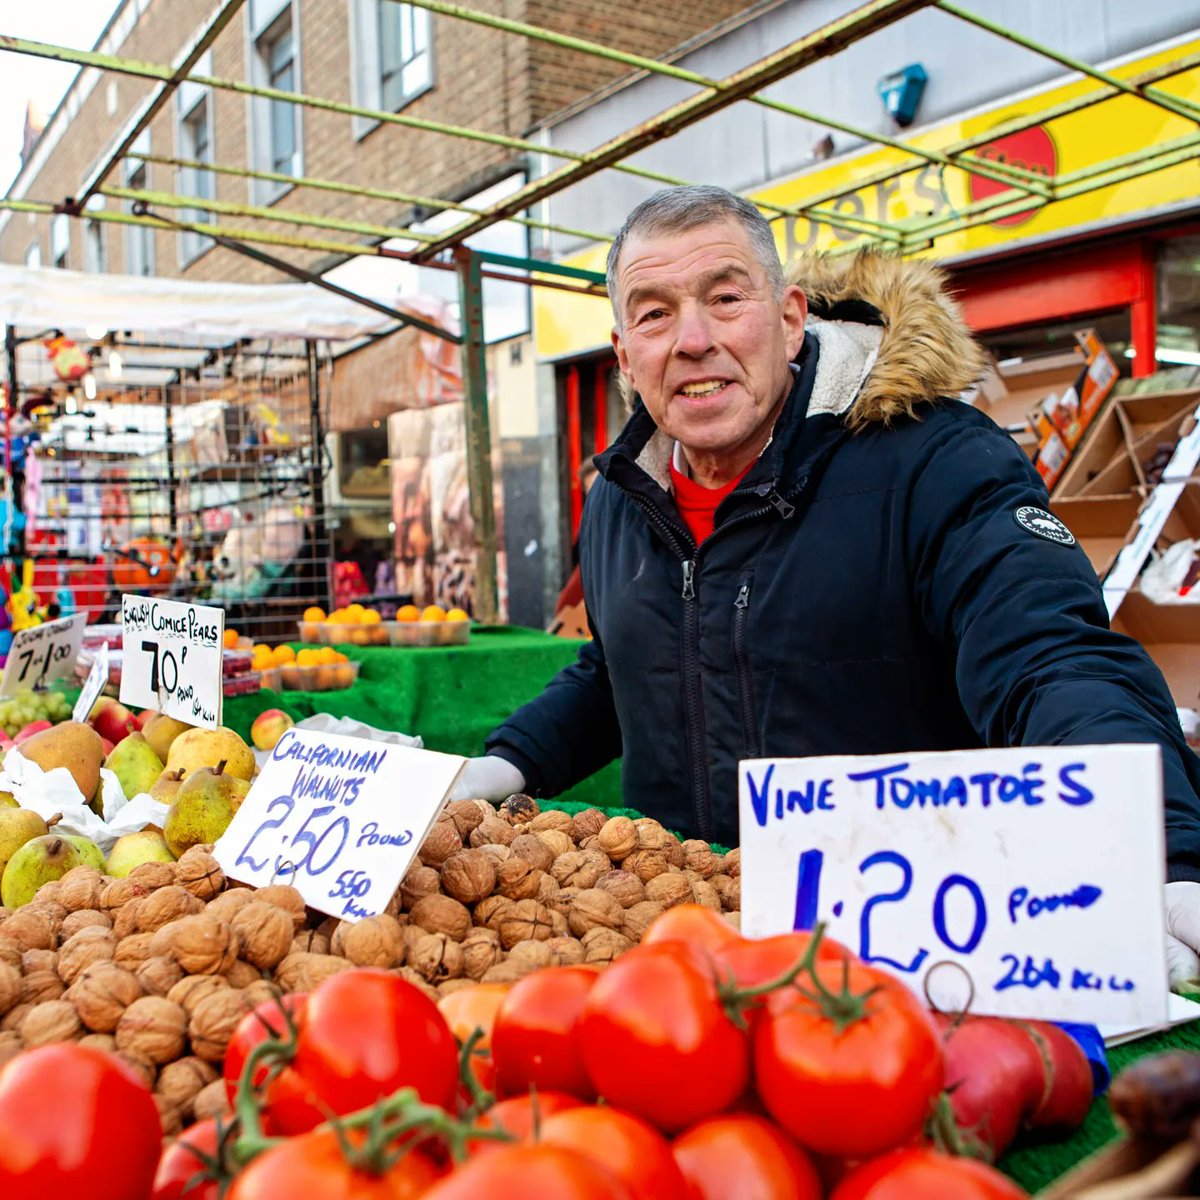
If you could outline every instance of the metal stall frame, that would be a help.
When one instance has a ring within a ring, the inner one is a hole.
[[[754,201],[768,217],[801,217],[851,236],[834,254],[874,245],[902,255],[931,249],[939,237],[1048,206],[1200,158],[1200,107],[1160,86],[1200,65],[1200,55],[1183,56],[1141,75],[1106,72],[996,23],[948,0],[871,0],[723,79],[712,78],[676,65],[677,54],[652,59],[442,0],[408,0],[434,14],[546,43],[693,86],[697,92],[590,150],[575,150],[484,130],[196,73],[194,66],[241,6],[243,0],[219,0],[202,31],[175,64],[167,65],[0,35],[0,49],[159,82],[116,145],[68,198],[0,199],[0,211],[82,214],[86,200],[97,194],[137,203],[137,212],[91,211],[88,219],[196,232],[302,280],[327,288],[334,285],[285,260],[253,249],[256,244],[340,256],[380,256],[457,272],[462,315],[462,336],[428,328],[462,347],[469,486],[478,542],[477,616],[486,622],[497,619],[496,537],[492,490],[481,284],[487,277],[596,295],[605,291],[601,274],[539,259],[496,255],[465,246],[468,239],[502,220],[599,244],[612,240],[603,234],[540,221],[530,210],[575,183],[608,169],[668,186],[690,182],[630,163],[630,156],[737,103],[755,104],[901,153],[898,162],[855,181],[857,186],[881,183],[926,165],[1002,184],[1001,191],[947,214],[884,223],[830,209],[839,192],[817,191],[798,207]],[[285,176],[238,166],[131,152],[140,132],[183,82],[503,148],[562,163],[496,203],[480,209],[457,200],[354,185],[335,179]],[[773,99],[763,89],[909,16],[930,8],[1014,44],[1098,85],[1092,90],[936,150]],[[413,229],[116,186],[106,182],[118,164],[128,158],[463,214],[463,220],[437,236]],[[1066,173],[1045,174],[982,157],[978,152],[994,139],[1129,96],[1197,125],[1196,131]],[[236,221],[236,225],[197,224],[164,215],[163,210],[201,210]],[[294,235],[261,227],[267,221],[297,226]],[[382,242],[396,237],[410,241],[413,249],[389,249]],[[345,235],[358,240],[299,232],[305,229]],[[408,315],[394,312],[398,324],[417,323]]]

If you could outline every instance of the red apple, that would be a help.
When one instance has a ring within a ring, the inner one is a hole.
[[[14,743],[19,744],[36,734],[45,730],[52,728],[52,722],[45,720],[39,720],[28,724],[21,729],[15,736]]]
[[[113,743],[106,738],[101,737],[102,746],[105,759],[110,755],[115,747],[114,747]]]
[[[102,737],[116,745],[130,732],[137,727],[137,722],[132,712],[118,701],[109,697],[100,697],[97,701],[89,721],[95,731]]]
[[[156,710],[146,709],[136,715],[135,721],[139,730],[144,730],[149,721],[158,714]]]
[[[273,750],[282,736],[294,723],[290,715],[280,709],[274,708],[260,713],[251,726],[251,738],[256,748],[265,751]]]

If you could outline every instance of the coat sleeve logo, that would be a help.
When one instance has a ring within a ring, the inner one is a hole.
[[[1031,506],[1022,506],[1015,510],[1014,517],[1017,523],[1028,532],[1045,539],[1066,546],[1076,545],[1076,539],[1064,523],[1046,510]]]

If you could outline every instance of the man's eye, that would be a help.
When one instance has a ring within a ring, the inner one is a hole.
[[[717,303],[726,305],[740,302],[742,298],[739,294],[733,293],[722,294],[717,297]]]
[[[660,308],[656,308],[651,310],[647,310],[638,316],[638,322],[643,323],[647,321],[657,320],[665,315],[665,311]]]

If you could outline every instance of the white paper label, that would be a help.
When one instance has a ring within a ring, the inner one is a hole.
[[[218,608],[130,594],[122,595],[122,671],[120,702],[156,710],[198,727],[215,728],[221,724],[223,693],[222,688],[224,611]]]
[[[87,615],[80,613],[24,629],[14,636],[0,683],[0,696],[9,696],[19,691],[43,688],[51,682],[71,677],[81,644]]]
[[[110,667],[108,643],[102,643],[97,652],[88,676],[73,709],[73,719],[77,722],[86,722],[94,704],[107,683]]]
[[[749,761],[739,764],[742,928],[753,937],[812,927],[817,920],[865,961],[893,973],[948,1012],[969,1006],[979,1014],[1095,1022],[1162,1023],[1168,1010],[1163,895],[1165,864],[1160,748],[1139,746],[1033,748]]]
[[[228,877],[258,886],[285,882],[300,891],[308,905],[331,915],[352,921],[384,911],[466,761],[461,757],[308,730],[290,729],[283,734],[223,836],[215,843],[214,854]]]

